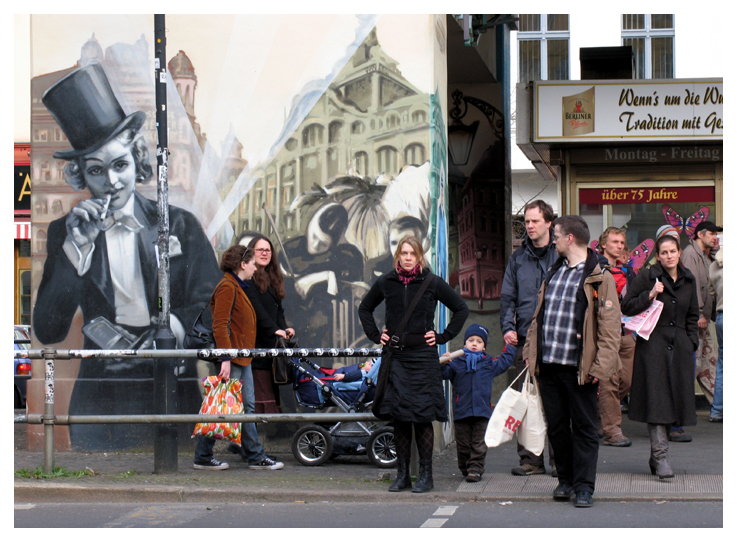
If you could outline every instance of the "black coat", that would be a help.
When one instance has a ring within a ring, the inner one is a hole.
[[[380,412],[401,421],[426,422],[448,420],[437,347],[421,343],[394,351],[391,361],[389,379]],[[389,336],[393,335],[419,288],[429,275],[429,270],[425,269],[406,286],[402,284],[395,269],[377,280],[363,299],[359,307],[359,315],[364,331],[369,339],[378,344],[381,336],[372,313],[381,302],[385,300],[386,312],[385,320]],[[436,332],[436,344],[443,344],[455,337],[460,332],[469,313],[466,303],[444,280],[436,276],[419,301],[404,330],[403,338],[417,337],[431,330],[435,331],[434,324],[437,301],[441,302],[452,311],[453,316],[443,332]]]
[[[645,310],[651,303],[649,296],[657,277],[664,285],[664,291],[655,298],[663,303],[663,310],[656,326],[649,339],[637,338],[629,407],[629,418],[635,421],[658,424],[696,425],[693,353],[698,346],[698,324],[699,312],[696,281],[691,272],[679,264],[678,277],[675,284],[659,263],[650,268],[641,270],[630,286],[621,304],[622,313],[631,317]]]
[[[256,312],[257,324],[257,331],[255,348],[274,348],[276,340],[275,331],[287,329],[287,325],[281,301],[274,290],[269,286],[262,294],[252,279],[246,282],[250,286],[246,292]],[[271,370],[273,358],[253,358],[252,365],[253,369]]]

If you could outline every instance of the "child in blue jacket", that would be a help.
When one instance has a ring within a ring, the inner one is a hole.
[[[488,338],[488,329],[478,324],[472,324],[465,332],[464,355],[449,361],[445,361],[442,370],[443,378],[451,381],[453,388],[453,409],[458,465],[467,482],[477,482],[481,480],[484,471],[487,448],[484,437],[492,411],[490,403],[493,379],[507,370],[513,363],[516,353],[516,347],[507,344],[499,358],[494,358],[484,352]]]

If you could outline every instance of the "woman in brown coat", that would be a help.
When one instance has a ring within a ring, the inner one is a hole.
[[[698,323],[699,313],[695,278],[680,262],[681,251],[677,237],[665,235],[656,241],[655,250],[658,263],[638,274],[621,303],[622,314],[633,316],[647,309],[655,298],[663,303],[662,312],[649,340],[637,336],[629,410],[629,419],[647,424],[651,447],[649,465],[652,473],[662,479],[674,477],[668,458],[668,433],[670,426],[678,422],[685,426],[696,425],[693,353],[698,345]]]
[[[241,245],[235,245],[226,250],[221,259],[220,268],[225,274],[216,287],[210,303],[213,320],[213,334],[217,348],[228,349],[254,349],[256,333],[256,314],[245,292],[248,287],[246,281],[252,278],[256,268],[254,251]],[[251,365],[251,358],[223,358],[220,364],[219,377],[226,380],[232,378],[241,380],[244,409],[245,414],[253,413],[255,406],[254,386]],[[273,460],[266,455],[258,439],[255,423],[242,423],[242,448],[250,469],[259,470],[277,470],[283,468],[283,464]],[[213,447],[216,440],[198,436],[193,468],[201,470],[226,470],[229,465],[213,458]]]

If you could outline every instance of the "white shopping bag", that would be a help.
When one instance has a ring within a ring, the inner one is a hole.
[[[495,447],[512,439],[525,415],[527,407],[527,400],[523,393],[512,389],[515,381],[524,373],[528,371],[526,367],[503,393],[493,411],[485,435],[485,442],[488,447]]]
[[[543,454],[546,437],[546,425],[539,388],[537,381],[528,371],[523,388],[523,394],[527,400],[527,411],[518,429],[517,435],[519,444],[536,456]]]

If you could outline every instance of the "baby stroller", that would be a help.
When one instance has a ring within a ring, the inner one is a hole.
[[[291,446],[294,457],[302,464],[308,466],[322,465],[332,457],[339,455],[354,455],[367,454],[372,463],[379,467],[392,468],[396,465],[397,457],[394,444],[393,427],[371,422],[338,422],[334,424],[327,423],[315,424],[302,427],[294,434]],[[380,363],[380,358],[373,359],[373,366],[364,379],[346,383],[337,381],[335,375],[359,371],[358,364],[338,369],[323,368],[305,358],[287,358],[287,362],[293,370],[293,388],[298,404],[316,410],[321,410],[327,407],[336,407],[345,412],[370,412],[371,403],[375,394],[375,381]]]

